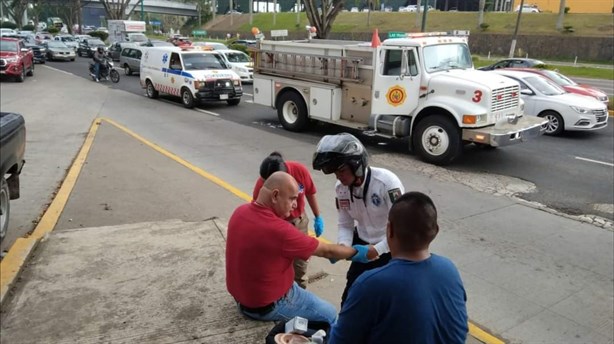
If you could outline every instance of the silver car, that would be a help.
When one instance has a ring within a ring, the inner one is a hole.
[[[58,35],[54,37],[55,42],[56,41],[60,41],[70,48],[71,48],[75,51],[76,51],[78,47],[78,43],[76,39],[71,35]]]
[[[134,73],[140,73],[140,63],[142,52],[140,48],[136,47],[127,47],[122,50],[119,59],[119,64],[124,70],[126,75],[131,75]]]
[[[75,51],[64,44],[62,41],[49,41],[44,44],[46,48],[46,58],[50,61],[54,60],[75,61],[76,56]]]

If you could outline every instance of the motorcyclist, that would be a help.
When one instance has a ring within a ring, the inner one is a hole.
[[[93,56],[94,64],[94,68],[95,78],[96,82],[99,82],[100,78],[100,74],[101,68],[104,68],[104,63],[105,55],[104,48],[102,47],[98,47],[96,52],[95,52]]]

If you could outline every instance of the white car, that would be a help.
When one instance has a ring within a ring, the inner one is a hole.
[[[224,58],[227,63],[232,67],[232,70],[240,76],[242,83],[253,83],[253,62],[249,55],[241,51],[235,50],[216,50],[216,52],[220,53]]]
[[[77,40],[71,35],[56,35],[54,38],[55,41],[59,41],[64,43],[67,46],[75,51],[77,50],[79,44]]]
[[[568,93],[562,88],[551,81],[537,74],[525,72],[501,70],[497,70],[493,72],[516,80],[520,85],[521,98],[525,103],[524,114],[545,118],[549,121],[545,126],[545,135],[557,135],[565,131],[582,131],[597,130],[606,128],[608,123],[608,114],[607,107],[601,102],[592,97],[570,93]]]

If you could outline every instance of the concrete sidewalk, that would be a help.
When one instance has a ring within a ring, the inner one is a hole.
[[[217,184],[154,150],[109,123],[101,123],[85,163],[53,231],[41,241],[3,306],[2,315],[2,343],[73,342],[151,342],[262,343],[271,324],[248,321],[239,316],[225,290],[224,275],[224,224],[236,207],[246,200],[226,185]],[[312,258],[308,273],[311,279],[308,288],[338,307],[348,265],[347,261],[332,265],[325,259]],[[467,343],[481,343],[471,335]]]

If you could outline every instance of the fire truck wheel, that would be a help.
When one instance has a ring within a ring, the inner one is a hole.
[[[279,97],[277,104],[278,118],[285,130],[297,132],[305,130],[309,122],[308,118],[306,105],[302,97],[295,92],[286,92]]]
[[[412,140],[413,146],[423,161],[437,165],[447,165],[456,159],[462,152],[463,147],[459,128],[448,118],[442,115],[427,115],[427,117],[423,118],[417,125],[414,131]]]
[[[181,91],[181,97],[184,107],[190,109],[194,107],[194,98],[191,92],[188,88],[183,88]]]

